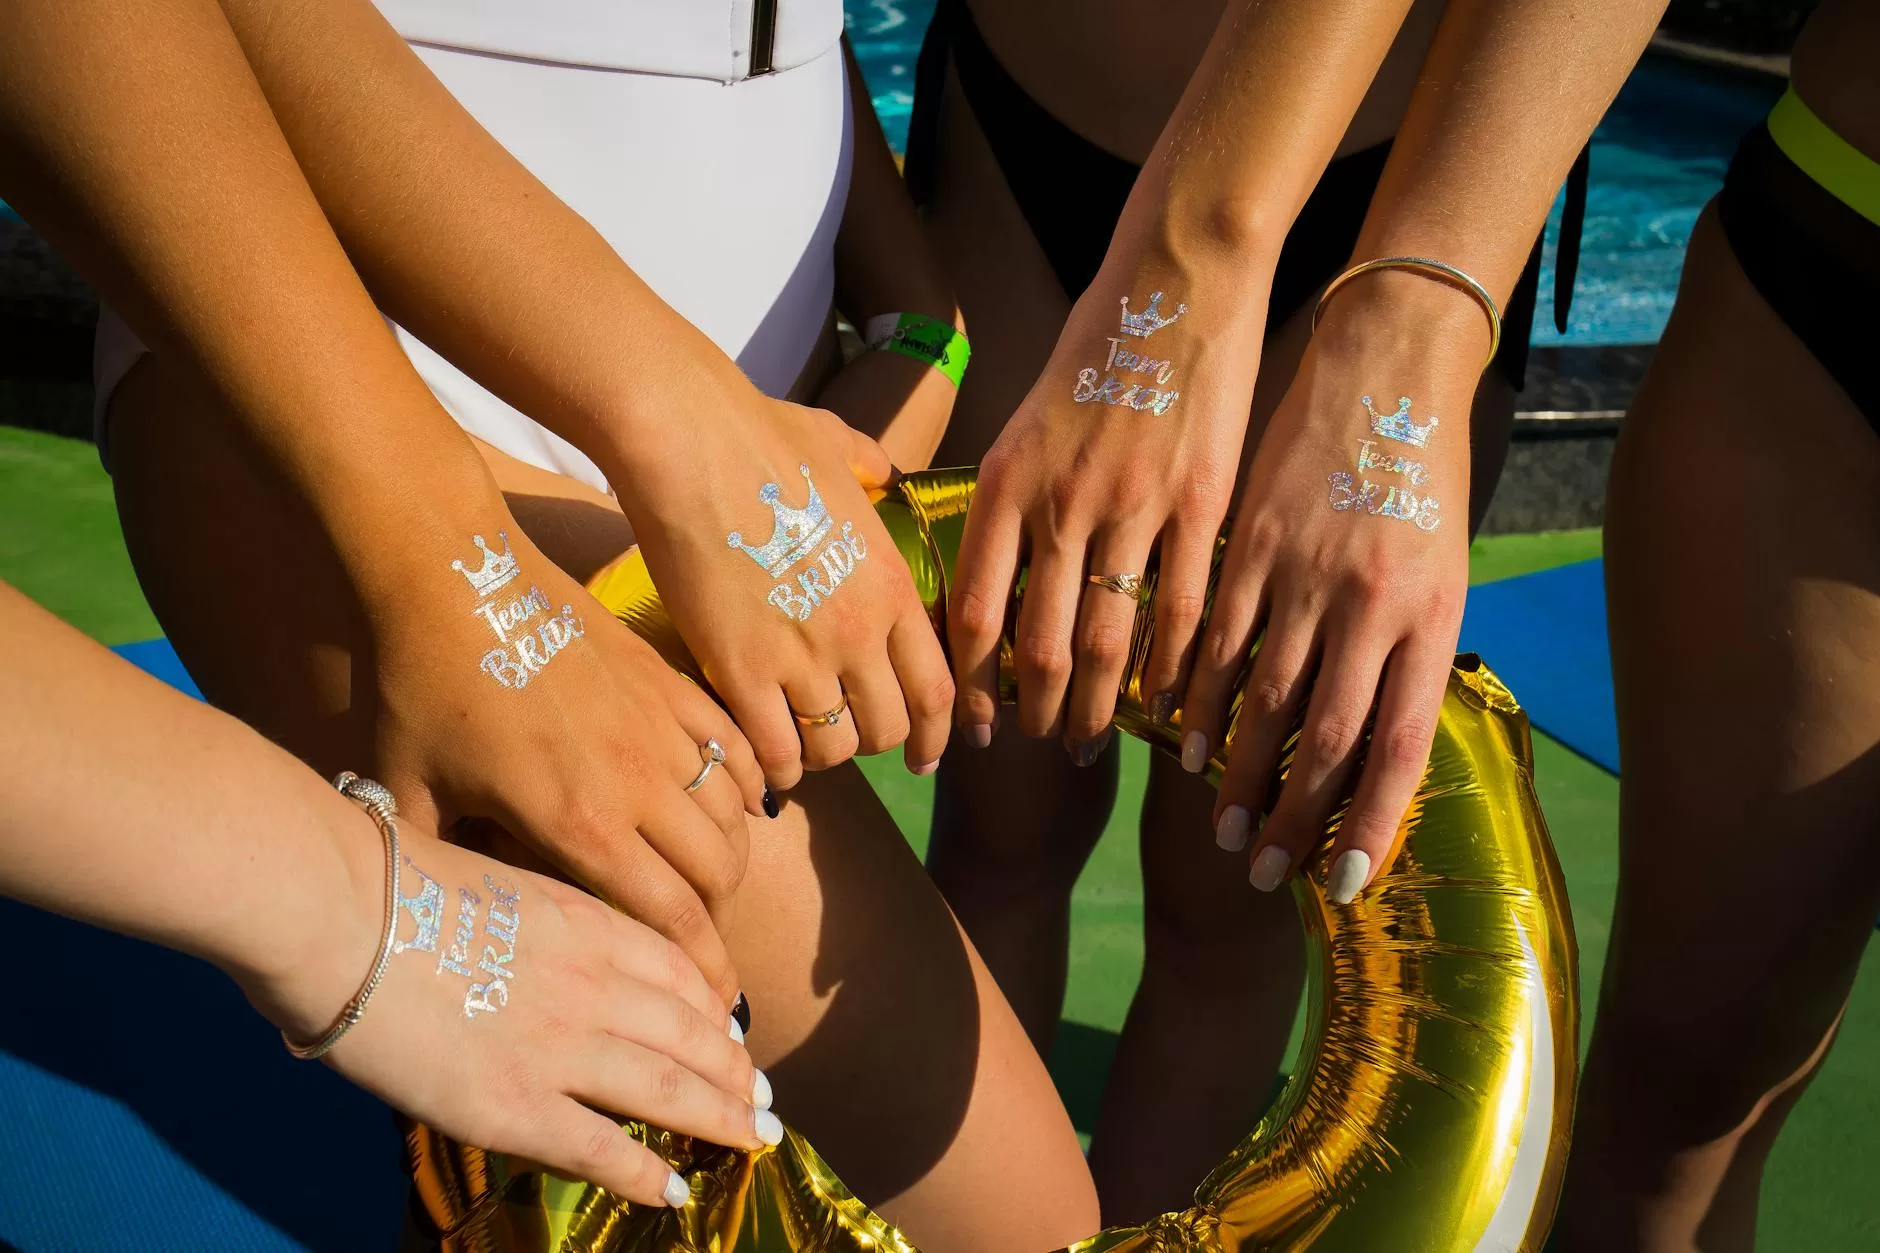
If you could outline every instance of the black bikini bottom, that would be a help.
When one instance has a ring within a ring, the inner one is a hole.
[[[1065,126],[1027,94],[995,58],[962,0],[940,0],[919,56],[905,167],[906,180],[918,204],[932,199],[941,97],[949,54],[965,97],[1019,208],[1069,298],[1075,300],[1094,279],[1140,167],[1105,150]],[[1277,262],[1269,303],[1269,325],[1277,325],[1294,314],[1348,264],[1391,147],[1388,141],[1332,160],[1289,232]],[[1503,313],[1503,341],[1493,365],[1517,391],[1523,384],[1538,288],[1540,245],[1538,241]],[[1584,207],[1585,154],[1572,177],[1559,263],[1556,320],[1563,324],[1577,258],[1579,226]]]

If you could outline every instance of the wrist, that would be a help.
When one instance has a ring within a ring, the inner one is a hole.
[[[654,485],[675,472],[674,449],[694,442],[690,431],[721,422],[721,415],[748,411],[765,403],[768,399],[730,360],[712,350],[716,360],[702,355],[635,371],[624,371],[617,387],[601,402],[593,424],[592,446],[582,445],[607,477],[624,508],[645,496],[649,484]]]
[[[1364,274],[1343,285],[1324,303],[1313,340],[1320,353],[1418,361],[1424,374],[1433,368],[1445,375],[1464,370],[1472,379],[1481,372],[1491,339],[1491,323],[1478,298],[1451,284],[1405,270],[1382,270]]]

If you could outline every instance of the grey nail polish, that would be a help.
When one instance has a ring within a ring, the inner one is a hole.
[[[1360,892],[1369,876],[1371,868],[1371,859],[1364,851],[1350,848],[1334,862],[1328,878],[1327,895],[1335,904],[1349,904]]]
[[[1263,892],[1272,892],[1286,879],[1291,860],[1287,851],[1270,844],[1258,853],[1252,863],[1249,878],[1251,885]]]
[[[1149,702],[1147,709],[1151,721],[1158,725],[1167,725],[1172,718],[1176,705],[1176,696],[1174,692],[1165,691],[1156,693]]]
[[[1230,805],[1224,809],[1216,827],[1216,842],[1218,847],[1229,852],[1239,852],[1247,846],[1251,825],[1251,812],[1241,805]]]
[[[967,735],[970,742],[976,747],[982,749],[989,747],[992,737],[993,730],[990,724],[977,723],[967,728]]]

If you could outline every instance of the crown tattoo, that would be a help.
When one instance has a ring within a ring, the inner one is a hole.
[[[811,479],[810,467],[803,463],[799,468],[809,491],[807,505],[799,511],[780,502],[781,487],[774,482],[764,484],[757,497],[775,513],[775,528],[769,541],[759,549],[743,543],[741,533],[734,530],[727,537],[728,547],[740,549],[774,578],[805,557],[829,532],[833,522]]]
[[[1174,314],[1166,318],[1161,317],[1158,306],[1165,293],[1158,291],[1152,293],[1145,311],[1137,314],[1129,313],[1129,297],[1123,297],[1120,302],[1122,307],[1121,328],[1123,334],[1145,338],[1179,319],[1187,310],[1185,303],[1178,305]]]
[[[1412,399],[1400,396],[1395,414],[1381,415],[1372,405],[1372,396],[1366,395],[1360,399],[1371,418],[1371,428],[1376,435],[1422,448],[1426,446],[1432,434],[1439,424],[1439,419],[1432,416],[1424,426],[1415,426],[1409,415]]]
[[[480,598],[488,597],[508,584],[518,573],[518,560],[512,555],[505,532],[499,531],[499,540],[503,545],[503,551],[499,556],[490,549],[481,535],[473,535],[473,541],[483,555],[482,569],[472,571],[460,560],[453,560],[452,568],[463,574]]]

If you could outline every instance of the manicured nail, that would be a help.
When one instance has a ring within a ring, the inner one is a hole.
[[[762,797],[762,807],[767,817],[774,819],[778,816],[780,809],[779,802],[770,788],[765,786]]]
[[[773,1099],[771,1084],[761,1069],[755,1069],[752,1087],[752,1104],[758,1111],[767,1110],[771,1107]]]
[[[970,742],[977,748],[983,749],[990,746],[993,730],[990,724],[976,723],[967,728],[967,736]]]
[[[1265,892],[1273,892],[1286,878],[1292,860],[1286,851],[1274,845],[1269,845],[1258,853],[1252,863],[1249,880],[1256,889]]]
[[[744,994],[740,991],[731,1010],[732,1017],[742,1032],[748,1032],[751,1025],[751,1013],[749,1004]]]
[[[1229,852],[1239,852],[1247,846],[1251,822],[1251,815],[1248,809],[1239,805],[1229,805],[1223,812],[1216,826],[1216,842],[1218,847]]]
[[[755,1113],[755,1133],[763,1144],[774,1147],[783,1139],[783,1127],[777,1116],[767,1109],[757,1109]]]
[[[926,763],[912,769],[912,773],[917,777],[925,777],[934,773],[939,763],[935,760]]]
[[[1186,772],[1198,774],[1204,772],[1208,758],[1207,736],[1199,730],[1188,732],[1182,741],[1181,765]]]
[[[670,1172],[663,1191],[663,1199],[671,1208],[683,1208],[691,1198],[691,1191],[685,1180],[676,1172]]]
[[[743,1045],[745,1041],[744,1032],[735,1016],[729,1019],[728,1032],[729,1036],[738,1044]]]
[[[1334,864],[1328,877],[1327,895],[1335,904],[1347,904],[1354,900],[1368,879],[1371,868],[1371,859],[1365,852],[1351,848],[1341,855]]]
[[[1175,710],[1177,697],[1174,692],[1165,691],[1154,694],[1148,705],[1148,713],[1151,721],[1157,725],[1167,725],[1171,719]]]

